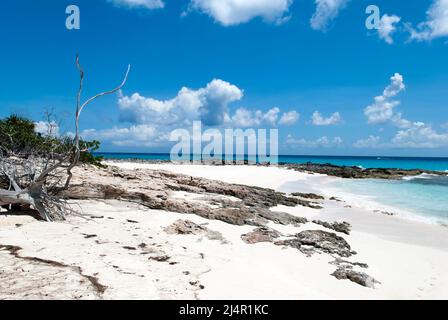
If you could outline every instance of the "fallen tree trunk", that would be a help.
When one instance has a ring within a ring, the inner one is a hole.
[[[22,192],[4,190],[0,190],[0,206],[19,204],[24,205],[34,205],[34,199],[30,196],[28,192],[26,192],[20,191]]]

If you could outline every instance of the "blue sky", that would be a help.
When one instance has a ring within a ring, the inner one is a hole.
[[[77,0],[65,1],[43,0],[3,0],[0,5],[0,61],[2,73],[0,80],[0,118],[16,112],[41,122],[45,108],[52,109],[61,121],[60,132],[71,132],[78,76],[74,63],[75,53],[79,52],[86,74],[84,97],[115,86],[120,82],[129,62],[132,66],[130,77],[122,93],[99,100],[88,107],[82,117],[83,137],[101,139],[104,151],[167,152],[173,144],[166,139],[172,129],[189,126],[190,121],[201,119],[211,126],[219,128],[232,127],[279,128],[281,154],[448,156],[448,62],[448,0],[421,0],[412,2],[401,0],[332,0]],[[81,9],[81,30],[67,30],[65,26],[65,8],[73,3]],[[379,31],[365,28],[366,7],[371,4],[378,5],[382,17]]]

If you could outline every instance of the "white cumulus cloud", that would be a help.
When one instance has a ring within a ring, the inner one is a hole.
[[[110,142],[114,145],[122,147],[138,147],[142,146],[147,147],[156,145],[159,142],[168,140],[166,134],[161,134],[156,127],[149,125],[134,125],[127,128],[122,128],[116,127],[109,129],[100,130],[90,129],[82,131],[80,135],[84,139],[90,140],[94,139],[102,141],[106,141]]]
[[[161,100],[143,96],[139,93],[135,93],[129,96],[120,94],[118,102],[120,113],[120,121],[135,124],[149,124],[168,127],[189,125],[196,120],[201,120],[205,126],[218,126],[227,125],[239,127],[257,127],[263,125],[271,126],[282,125],[292,125],[298,120],[299,114],[295,111],[293,111],[281,114],[281,110],[276,107],[266,111],[256,110],[245,108],[238,108],[233,114],[228,110],[231,103],[242,100],[244,94],[243,90],[234,85],[222,80],[215,79],[202,88],[194,89],[183,87],[173,99]]]
[[[224,122],[228,109],[229,104],[242,99],[243,95],[243,91],[236,86],[222,80],[216,79],[209,83],[206,87],[195,90],[184,87],[178,93],[176,97],[168,100],[159,100],[145,97],[136,92],[130,96],[121,96],[119,99],[119,106],[121,113],[120,117],[122,121],[140,124],[154,123],[167,125],[178,124],[188,124],[193,120],[197,120],[201,119],[206,125],[220,125]]]
[[[128,127],[116,127],[108,129],[98,130],[91,129],[82,131],[83,138],[110,142],[114,145],[126,147],[151,146],[161,145],[168,142],[169,135],[172,130],[190,127],[194,121],[202,121],[203,127],[225,127],[243,128],[264,126],[268,127],[274,127],[280,124],[287,125],[293,124],[300,117],[296,111],[287,112],[282,114],[280,108],[276,107],[265,111],[240,107],[233,112],[229,108],[232,103],[241,100],[244,95],[243,90],[228,82],[216,78],[202,88],[194,89],[183,87],[173,98],[162,100],[144,96],[139,93],[125,95],[121,91],[118,96],[119,120],[123,123],[128,123]]]
[[[395,112],[395,108],[400,104],[400,100],[393,100],[393,98],[403,91],[406,87],[404,83],[404,79],[402,75],[396,72],[390,79],[391,83],[385,88],[382,95],[374,98],[374,103],[365,108],[364,112],[367,117],[370,124],[378,124],[385,123],[391,121],[400,126],[404,126],[408,125],[407,121],[402,118],[401,114]]]
[[[297,139],[292,136],[293,135],[288,135],[286,141],[287,144],[291,146],[296,146],[300,147],[313,148],[325,147],[325,148],[342,146],[344,140],[340,137],[336,137],[332,139],[331,139],[326,136],[321,137],[315,140],[308,140],[303,138]]]
[[[337,112],[333,113],[330,117],[326,118],[325,119],[319,111],[315,111],[312,116],[312,121],[313,125],[320,126],[324,126],[335,125],[341,122],[342,118],[339,112]]]
[[[354,145],[357,148],[375,148],[379,146],[381,140],[379,136],[374,136],[370,135],[367,139],[361,139],[355,142]]]
[[[401,18],[395,15],[390,15],[384,14],[381,19],[379,29],[378,28],[378,33],[379,37],[389,44],[393,44],[394,40],[393,40],[392,36],[395,32],[397,28],[396,25],[397,24],[401,21]]]
[[[310,22],[313,29],[322,31],[326,30],[330,22],[336,18],[341,10],[344,9],[350,0],[315,0],[316,6],[316,10],[312,17]]]
[[[165,4],[163,0],[107,0],[110,2],[116,5],[121,6],[125,6],[131,8],[138,8],[155,9],[160,9],[164,8]]]
[[[259,127],[265,125],[269,127],[273,127],[279,125],[291,125],[295,124],[298,120],[300,116],[298,112],[294,111],[283,113],[280,118],[281,110],[276,107],[271,109],[266,112],[259,110],[251,110],[244,108],[238,108],[235,112],[233,116],[228,116],[226,120],[225,124],[230,126],[246,128],[249,127]]]
[[[260,17],[269,22],[278,22],[284,19],[293,0],[191,0],[190,8],[198,10],[210,16],[216,21],[224,26],[239,25],[237,24],[245,23],[257,17]]]
[[[427,12],[427,20],[417,25],[416,29],[412,25],[408,24],[408,28],[410,35],[411,40],[424,41],[431,40],[435,38],[444,37],[448,36],[448,0],[434,0]]]
[[[408,148],[435,148],[448,147],[448,133],[440,133],[435,131],[432,126],[421,122],[413,123],[411,127],[400,131],[394,136],[392,142],[395,147]]]
[[[414,122],[403,118],[402,114],[395,112],[394,108],[401,102],[392,99],[405,89],[404,79],[400,74],[396,73],[391,79],[391,84],[384,90],[383,95],[375,98],[375,102],[364,110],[370,124],[384,123],[389,122],[399,129],[390,142],[382,143],[379,142],[379,137],[371,136],[366,139],[357,141],[354,145],[355,147],[364,148],[384,147],[385,148],[440,148],[448,146],[448,133],[444,132],[437,132],[430,124],[422,122]]]
[[[233,116],[228,118],[226,122],[227,125],[232,125],[236,127],[240,127],[244,128],[249,127],[258,127],[263,124],[266,124],[270,126],[275,126],[277,122],[278,116],[280,109],[278,108],[273,108],[269,110],[269,111],[265,113],[259,110],[253,111],[254,110],[249,110],[245,108],[238,108]]]
[[[294,125],[300,118],[300,114],[296,111],[291,111],[283,114],[279,121],[279,125]]]

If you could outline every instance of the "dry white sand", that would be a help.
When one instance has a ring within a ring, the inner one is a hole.
[[[79,203],[86,213],[103,216],[92,221],[75,218],[66,223],[43,224],[26,217],[0,217],[0,245],[12,245],[24,248],[16,253],[22,257],[35,257],[48,261],[56,261],[68,267],[54,266],[41,262],[15,258],[5,250],[0,250],[0,265],[5,267],[0,270],[0,298],[77,298],[182,299],[417,299],[448,299],[448,228],[426,224],[380,214],[356,207],[348,208],[345,202],[326,201],[324,210],[315,210],[302,207],[293,208],[279,207],[274,209],[305,217],[330,221],[347,221],[353,224],[353,233],[345,238],[359,254],[348,260],[367,263],[370,267],[366,272],[382,283],[374,289],[365,288],[347,280],[338,280],[330,275],[337,267],[328,263],[334,260],[329,255],[319,254],[309,257],[292,248],[283,249],[270,243],[245,244],[240,236],[255,229],[250,226],[236,226],[195,216],[147,209],[139,206],[116,201],[98,202],[83,201]],[[326,192],[323,187],[326,177],[306,174],[275,168],[241,166],[237,167],[119,163],[121,167],[158,169],[228,182],[271,188],[280,190],[288,183],[299,181],[305,190]],[[210,240],[202,235],[168,235],[163,229],[178,219],[187,219],[222,233],[226,241]],[[276,229],[287,234],[293,234],[306,229],[322,229],[314,224],[307,224],[300,227],[272,225]],[[168,261],[159,262],[153,258],[168,256]],[[101,293],[95,286],[95,281],[105,287]],[[35,272],[43,276],[36,279]],[[180,192],[176,197],[186,197]]]
[[[348,289],[334,288],[325,276],[311,281],[324,298],[354,298],[405,299],[409,298],[448,299],[448,275],[445,271],[448,266],[448,227],[414,221],[398,216],[389,216],[359,207],[357,202],[350,202],[351,198],[346,202],[326,201],[323,211],[300,207],[279,207],[274,209],[314,220],[335,221],[347,221],[353,225],[353,231],[350,236],[344,236],[358,254],[352,259],[366,263],[370,266],[368,273],[383,283],[374,290],[354,287],[349,283]],[[146,168],[162,170],[233,183],[270,188],[283,191],[296,192],[316,192],[331,198],[333,191],[325,186],[333,179],[322,175],[302,173],[275,167],[235,166],[220,167],[195,165],[155,164],[143,164],[123,163],[117,165],[129,168]],[[298,267],[291,257],[281,262],[297,268],[305,267],[307,276],[313,274],[314,268],[323,269],[312,265],[309,258],[304,266]],[[310,228],[317,229],[315,225],[311,226],[307,225],[305,229]],[[298,189],[290,190],[292,184]],[[309,297],[311,297],[313,290],[309,290]],[[341,286],[341,281],[335,286]],[[281,229],[278,225],[274,228]]]

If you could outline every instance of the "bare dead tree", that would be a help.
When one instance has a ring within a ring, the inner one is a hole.
[[[60,194],[64,190],[68,188],[73,177],[72,170],[79,162],[82,151],[80,145],[79,122],[82,111],[90,104],[100,97],[112,94],[120,90],[127,81],[131,66],[129,65],[123,80],[120,85],[113,89],[99,93],[88,99],[83,103],[81,102],[84,83],[84,71],[80,63],[79,56],[76,55],[76,64],[80,77],[75,116],[75,135],[68,148],[63,151],[50,148],[45,155],[36,151],[28,153],[16,152],[9,150],[0,150],[0,206],[14,206],[31,207],[37,211],[42,219],[47,221],[64,220],[67,214],[74,212]],[[11,143],[15,143],[13,137],[7,136]]]
[[[46,108],[44,112],[44,117],[46,124],[46,135],[49,136],[56,136],[58,135],[58,131],[61,126],[62,122],[62,120],[57,117],[53,108]]]

